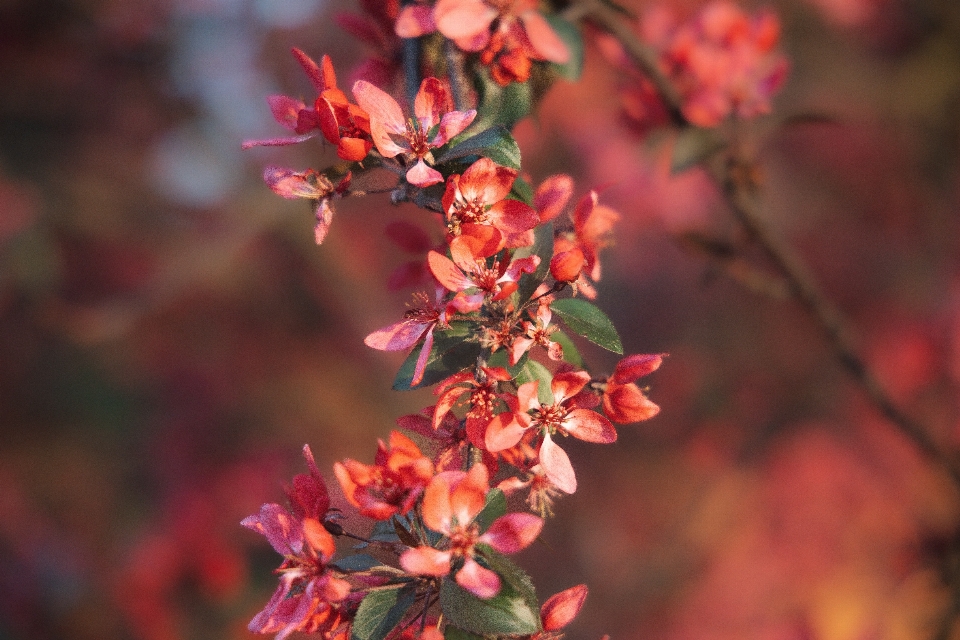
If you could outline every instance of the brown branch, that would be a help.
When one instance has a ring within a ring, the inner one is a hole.
[[[861,388],[874,407],[892,424],[914,443],[921,452],[948,473],[955,485],[960,488],[960,468],[934,441],[925,428],[911,418],[892,400],[854,347],[843,317],[820,289],[802,261],[785,242],[771,232],[760,214],[752,183],[740,170],[744,166],[735,162],[724,162],[716,165],[709,173],[725,197],[735,217],[782,274],[787,288],[817,324],[841,365]],[[641,42],[631,26],[623,20],[620,14],[600,0],[576,0],[573,5],[581,16],[615,37],[631,59],[653,84],[665,104],[674,124],[681,127],[690,125],[682,114],[680,97],[673,85],[660,69],[653,51]]]

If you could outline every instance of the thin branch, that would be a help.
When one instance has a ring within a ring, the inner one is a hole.
[[[464,111],[467,107],[467,100],[469,95],[468,82],[465,74],[463,53],[453,41],[445,38],[443,45],[448,77],[450,82],[453,103],[455,111]]]
[[[916,445],[921,452],[947,472],[956,486],[960,488],[960,468],[934,441],[925,428],[908,416],[890,397],[854,347],[842,315],[819,288],[803,262],[784,241],[771,232],[760,214],[752,183],[737,172],[744,167],[733,162],[725,162],[714,167],[711,176],[724,195],[735,217],[782,274],[787,288],[818,325],[839,362],[861,388],[878,411]],[[682,113],[680,97],[670,80],[661,72],[654,54],[637,36],[629,24],[624,22],[621,15],[600,0],[578,0],[574,3],[580,10],[584,18],[616,37],[628,55],[653,84],[664,102],[674,124],[680,126],[689,125]]]

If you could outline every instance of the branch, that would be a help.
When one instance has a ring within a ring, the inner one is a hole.
[[[892,400],[853,346],[844,318],[819,288],[803,262],[788,245],[770,231],[759,212],[752,183],[737,172],[743,166],[733,162],[724,162],[708,172],[725,197],[735,217],[783,275],[786,287],[816,322],[841,365],[861,388],[869,400],[884,417],[914,443],[921,452],[947,472],[956,486],[960,488],[960,468],[932,439],[925,428],[911,418]],[[653,84],[666,106],[672,122],[679,127],[689,125],[681,110],[682,102],[673,84],[660,69],[655,55],[637,36],[630,25],[624,22],[621,14],[600,0],[576,0],[574,6],[581,16],[615,37],[631,59]]]

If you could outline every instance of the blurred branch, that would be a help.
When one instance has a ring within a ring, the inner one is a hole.
[[[763,251],[783,277],[785,286],[817,323],[836,357],[880,413],[906,436],[932,461],[946,471],[956,486],[960,488],[960,468],[934,441],[925,428],[908,416],[890,397],[855,349],[843,317],[818,286],[803,262],[790,246],[771,231],[761,216],[750,166],[735,157],[715,164],[708,172],[724,196],[737,220]],[[614,36],[631,59],[653,84],[664,103],[674,125],[680,127],[691,126],[682,113],[680,97],[672,83],[660,69],[654,52],[641,41],[630,24],[623,19],[623,15],[601,0],[574,0],[570,11]]]

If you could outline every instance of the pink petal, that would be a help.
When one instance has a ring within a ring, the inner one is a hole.
[[[538,11],[530,10],[523,13],[520,18],[523,23],[527,36],[536,52],[548,61],[560,64],[564,64],[570,60],[570,52],[565,42],[560,38],[546,19]]]
[[[475,285],[454,262],[445,256],[435,251],[429,251],[427,258],[428,264],[431,272],[438,282],[449,290],[455,292],[464,290]]]
[[[511,448],[520,441],[529,424],[525,426],[517,420],[515,413],[505,412],[494,417],[488,424],[485,436],[485,444],[488,451],[496,452]]]
[[[309,56],[299,49],[293,47],[292,52],[307,74],[316,90],[318,94],[325,90],[336,86],[336,78],[330,58],[325,54],[321,60],[322,67],[317,65]]]
[[[430,147],[437,147],[441,146],[462,132],[472,123],[476,116],[476,111],[471,109],[466,111],[451,111],[442,117],[437,135],[430,143]]]
[[[477,199],[486,204],[493,204],[505,198],[509,193],[518,174],[516,170],[499,165],[488,158],[481,158],[468,167],[461,176],[459,182],[459,190],[466,201]]]
[[[453,513],[450,500],[451,485],[463,477],[466,472],[458,471],[446,471],[438,474],[433,478],[424,491],[422,508],[424,521],[429,528],[440,533],[449,533]]]
[[[545,434],[539,452],[540,462],[548,479],[555,486],[562,491],[569,494],[575,493],[577,486],[575,474],[572,466],[566,453],[552,441],[549,434]]]
[[[544,523],[543,519],[528,513],[510,513],[496,519],[485,533],[481,536],[480,540],[487,543],[497,551],[506,554],[516,553],[530,545],[540,533]]]
[[[533,208],[518,200],[504,199],[492,205],[487,213],[493,225],[506,234],[516,234],[532,229],[540,223],[539,215]]]
[[[634,354],[620,360],[617,365],[611,379],[618,384],[627,384],[658,369],[662,362],[664,354]]]
[[[353,85],[353,93],[358,105],[369,114],[370,119],[371,135],[377,148],[384,157],[394,157],[406,150],[391,140],[390,134],[398,135],[406,133],[406,124],[403,112],[398,103],[388,94],[367,81],[359,80]]]
[[[559,404],[565,399],[573,397],[583,389],[590,381],[590,375],[584,371],[570,371],[558,373],[554,376],[551,383],[551,392],[555,402]]]
[[[610,443],[616,441],[617,433],[611,422],[606,418],[593,410],[582,408],[578,408],[570,412],[562,423],[562,428],[575,437],[584,441],[596,443]]]
[[[416,575],[442,576],[449,574],[451,554],[449,551],[442,551],[429,547],[419,547],[407,550],[400,557],[399,561],[404,570]]]
[[[406,179],[409,183],[422,188],[445,181],[441,173],[436,170],[426,165],[422,157],[413,167],[409,168],[406,174]]]
[[[329,203],[329,198],[323,198],[317,204],[315,214],[316,218],[315,229],[315,241],[317,245],[320,245],[326,237],[333,215],[333,210]]]
[[[478,35],[489,31],[490,24],[500,14],[497,10],[482,0],[439,0],[434,8],[434,18],[437,29],[446,37],[453,40],[470,39],[475,39]]]
[[[417,385],[422,381],[428,358],[433,346],[434,338],[433,331],[434,325],[429,328],[425,335],[423,344],[415,366],[413,377],[411,381],[411,385]]]
[[[542,222],[551,220],[561,213],[572,195],[574,183],[570,176],[563,174],[547,177],[540,185],[534,196],[534,206],[538,213]]]
[[[241,144],[241,148],[245,150],[257,146],[287,146],[300,143],[310,139],[316,137],[316,133],[305,134],[305,135],[257,140],[246,140]]]
[[[373,332],[364,339],[364,343],[371,348],[388,351],[402,350],[414,346],[426,332],[430,325],[410,320],[403,320]]]
[[[434,22],[432,9],[429,6],[412,4],[402,8],[397,18],[395,26],[395,31],[396,35],[402,38],[412,38],[421,36],[436,31],[436,26]]]
[[[298,119],[298,115],[300,111],[306,109],[306,105],[300,100],[281,95],[270,95],[267,100],[272,114],[275,120],[280,124],[291,131],[295,131]]]
[[[582,584],[565,590],[550,597],[543,605],[540,612],[544,632],[556,631],[568,625],[578,614],[582,607],[588,593],[587,586]]]
[[[461,526],[470,523],[483,508],[486,500],[486,495],[489,490],[489,473],[484,464],[477,464],[472,467],[454,487],[450,494],[450,502],[453,516]]]
[[[440,123],[441,114],[451,110],[450,99],[442,83],[436,77],[427,77],[422,81],[414,102],[414,113],[423,132],[427,132],[434,126]]]
[[[318,186],[315,181],[308,180],[306,172],[296,172],[291,169],[273,166],[267,166],[264,171],[263,178],[269,188],[282,197],[289,199],[305,198],[310,199],[317,199],[330,194]]]
[[[483,567],[472,558],[467,558],[463,567],[457,572],[455,579],[458,584],[478,597],[485,599],[494,597],[500,591],[500,578],[496,573]]]
[[[241,525],[264,535],[275,551],[282,555],[286,555],[292,552],[299,552],[302,547],[302,531],[300,520],[280,505],[272,503],[262,505],[259,514],[248,517],[241,521]]]

